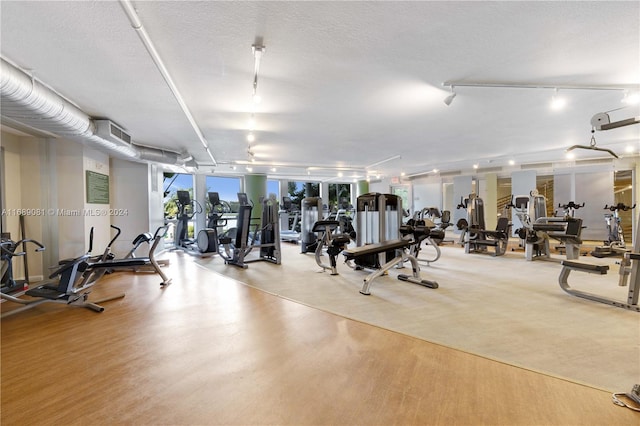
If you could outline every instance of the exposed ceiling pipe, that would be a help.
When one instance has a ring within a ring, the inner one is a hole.
[[[90,146],[105,150],[118,157],[134,160],[138,160],[190,167],[198,167],[188,153],[183,154],[150,147],[143,147],[138,145],[124,146],[116,144],[97,135],[96,131],[97,127],[95,122],[91,117],[50,88],[24,72],[4,59],[0,57],[0,96],[2,117],[31,129],[51,135],[75,140]]]
[[[136,32],[143,43],[145,47],[178,103],[209,156],[213,162],[214,166],[217,166],[217,162],[210,150],[209,145],[191,112],[174,82],[165,65],[158,53],[151,39],[143,26],[139,17],[134,7],[129,0],[120,0],[121,5],[130,22],[132,27]]]
[[[62,136],[74,136],[87,137],[93,134],[95,129],[89,116],[50,89],[1,58],[0,88],[2,115],[34,128]]]

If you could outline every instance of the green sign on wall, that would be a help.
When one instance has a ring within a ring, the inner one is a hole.
[[[87,170],[86,173],[86,202],[96,204],[109,204],[109,176],[91,171]]]

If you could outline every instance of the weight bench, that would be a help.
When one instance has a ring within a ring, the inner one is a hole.
[[[321,220],[314,223],[312,230],[313,233],[319,233],[318,243],[315,252],[315,259],[317,264],[324,270],[328,269],[331,270],[331,275],[338,275],[337,268],[337,255],[348,246],[351,239],[348,234],[339,234],[333,235],[333,232],[339,227],[339,221],[333,220]],[[324,245],[327,247],[327,253],[330,259],[330,266],[323,264],[321,258]]]
[[[571,288],[568,282],[568,277],[572,271],[578,271],[601,275],[606,275],[609,269],[609,265],[599,265],[580,262],[569,260],[565,260],[561,263],[563,267],[559,277],[559,286],[566,292],[571,295],[591,300],[638,312],[640,312],[640,308],[638,305],[638,297],[640,290],[640,281],[638,281],[638,274],[633,274],[632,281],[629,287],[628,298],[626,303],[617,301],[601,296]],[[626,261],[621,266],[621,276],[620,285],[626,285],[626,277],[629,273],[625,270],[631,260],[640,261],[640,254],[636,253],[628,253],[625,256]]]
[[[370,287],[373,280],[384,274],[393,267],[407,260],[411,262],[413,272],[411,276],[403,274],[398,274],[398,280],[407,281],[430,288],[438,288],[437,282],[433,281],[423,280],[420,275],[420,269],[417,261],[415,257],[405,252],[414,242],[407,239],[395,239],[373,244],[366,245],[359,247],[343,249],[343,254],[347,261],[356,260],[363,257],[375,255],[382,255],[389,251],[396,250],[396,257],[380,266],[380,268],[373,271],[368,276],[364,278],[364,283],[360,293],[366,295],[370,295]]]

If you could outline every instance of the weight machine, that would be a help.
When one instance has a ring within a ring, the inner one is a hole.
[[[237,221],[237,230],[234,238],[228,236],[220,238],[219,254],[224,259],[226,264],[247,268],[247,263],[261,260],[277,264],[281,264],[281,255],[278,204],[277,200],[267,199],[263,201],[262,216],[258,224],[252,222],[251,216],[253,207],[249,204],[241,202],[239,209]],[[254,249],[259,249],[259,257],[252,259],[246,258]]]
[[[635,208],[635,204],[632,206],[628,206],[623,203],[617,203],[619,204],[609,206],[605,205],[604,209],[609,211],[611,213],[605,213],[604,217],[606,222],[607,234],[607,240],[603,242],[604,246],[597,246],[591,253],[592,256],[600,258],[608,256],[620,256],[629,251],[626,247],[621,219],[619,215],[619,211],[628,211]]]
[[[638,303],[640,292],[640,219],[639,217],[634,248],[623,253],[622,259],[620,263],[618,286],[629,286],[626,301],[619,301],[600,295],[574,289],[569,285],[568,280],[572,271],[577,271],[600,275],[606,275],[609,269],[609,265],[602,265],[566,260],[562,262],[563,267],[558,279],[560,287],[569,294],[582,298],[638,312],[640,312],[640,307]]]

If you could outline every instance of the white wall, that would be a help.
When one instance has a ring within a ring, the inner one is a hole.
[[[443,210],[442,199],[443,201],[442,184],[440,180],[436,181],[430,180],[415,180],[413,183],[413,203],[416,211],[430,207],[436,207],[440,210]]]
[[[120,228],[122,232],[119,238],[114,244],[112,249],[119,257],[124,256],[132,247],[132,242],[137,235],[146,232],[153,231],[150,226],[149,218],[150,196],[149,186],[148,165],[114,158],[110,162],[110,203],[112,211],[111,224]],[[158,208],[162,214],[162,205]]]
[[[87,203],[86,171],[91,171],[109,176],[110,175],[109,156],[102,152],[86,147],[82,150],[83,158],[81,179],[83,187],[82,195],[84,216],[83,218],[84,222],[85,236],[88,236],[91,228],[94,228],[93,253],[95,255],[102,254],[112,237],[117,234],[110,229],[112,211],[110,204]],[[109,191],[112,191],[111,187],[112,183],[109,178]],[[79,256],[82,252],[74,255]]]

